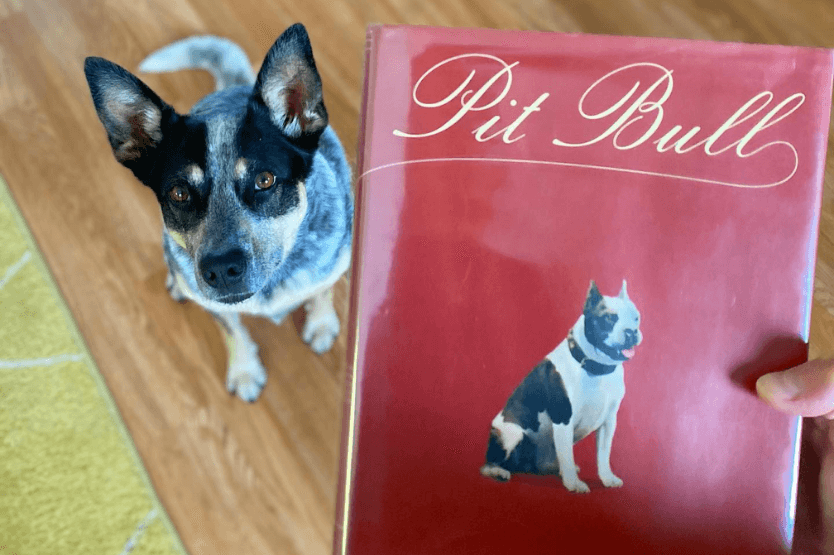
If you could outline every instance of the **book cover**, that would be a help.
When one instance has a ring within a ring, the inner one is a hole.
[[[793,532],[799,420],[776,413],[756,398],[753,384],[760,375],[805,361],[831,94],[832,56],[828,50],[676,40],[485,30],[374,26],[368,32],[365,95],[360,143],[346,407],[335,550],[340,555],[555,553],[787,553]]]

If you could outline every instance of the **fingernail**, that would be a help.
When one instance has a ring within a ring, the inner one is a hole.
[[[779,401],[784,401],[793,399],[799,393],[800,389],[798,385],[784,372],[776,372],[762,376],[757,380],[756,387],[759,396],[766,400]]]

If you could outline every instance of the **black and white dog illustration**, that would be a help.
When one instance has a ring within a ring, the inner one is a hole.
[[[485,464],[481,469],[482,474],[500,481],[509,480],[512,473],[559,474],[565,487],[572,492],[589,492],[589,486],[579,479],[573,451],[574,444],[595,431],[598,475],[606,487],[620,487],[624,483],[610,469],[610,456],[618,410],[625,393],[623,363],[634,356],[634,349],[642,340],[639,311],[628,297],[625,280],[617,297],[602,296],[593,280],[585,301],[583,313],[564,340],[533,369],[511,395],[504,408],[493,420]]]
[[[308,313],[301,336],[317,354],[329,350],[339,332],[339,321],[333,306],[331,288],[350,264],[353,206],[350,170],[341,143],[330,126],[322,95],[322,85],[305,28],[298,23],[288,28],[269,50],[256,77],[242,48],[228,40],[211,36],[191,37],[167,46],[152,54],[139,67],[144,72],[164,72],[192,68],[208,69],[216,79],[216,91],[204,97],[186,115],[179,114],[129,71],[100,57],[86,58],[85,72],[95,106],[117,160],[154,192],[161,208],[163,223],[163,250],[168,268],[167,287],[173,299],[194,301],[216,317],[227,337],[230,358],[225,387],[245,401],[255,401],[267,380],[257,348],[240,319],[241,314],[263,316],[279,324],[288,313],[303,305]]]

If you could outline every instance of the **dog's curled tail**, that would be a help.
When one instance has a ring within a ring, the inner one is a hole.
[[[158,73],[171,72],[186,69],[203,69],[211,73],[216,80],[216,91],[238,85],[253,85],[256,78],[247,55],[240,46],[230,40],[215,36],[206,35],[191,37],[175,42],[156,51],[143,60],[139,66],[141,72]]]

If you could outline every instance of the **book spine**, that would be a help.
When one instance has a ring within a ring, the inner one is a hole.
[[[819,260],[818,256],[820,223],[824,190],[826,155],[828,149],[829,133],[823,133],[816,157],[818,167],[814,180],[814,186],[816,190],[815,203],[810,212],[815,219],[810,226],[811,234],[809,242],[808,256],[804,306],[806,311],[803,323],[802,337],[806,344],[806,361],[810,352],[811,320],[815,287],[816,265],[815,261]],[[805,432],[802,418],[797,417],[794,427],[794,450],[792,476],[790,487],[790,497],[785,517],[785,525],[783,529],[788,549],[802,549],[793,543],[797,520],[797,506],[800,484],[800,455],[803,445],[803,436]],[[826,88],[823,95],[824,103],[820,110],[822,117],[827,118],[831,112],[832,80],[826,79]],[[834,69],[834,50],[829,50],[827,72],[830,76]],[[829,128],[823,124],[824,130]]]
[[[345,387],[340,451],[341,455],[336,500],[336,514],[333,543],[333,555],[347,555],[351,512],[352,491],[357,435],[359,385],[357,360],[359,345],[358,314],[360,287],[361,249],[364,213],[362,208],[363,190],[362,175],[365,169],[366,152],[369,148],[366,136],[370,108],[373,104],[373,88],[376,60],[377,36],[380,26],[372,25],[367,28],[366,36],[364,70],[365,77],[360,115],[360,123],[357,148],[357,179],[355,184],[354,219],[351,269],[346,357]]]
[[[816,190],[815,204],[810,212],[816,219],[810,224],[811,235],[808,253],[809,259],[807,265],[809,269],[806,284],[806,297],[805,302],[806,312],[803,324],[803,339],[807,344],[810,339],[811,317],[813,303],[817,256],[819,245],[819,236],[823,197],[825,185],[826,155],[828,150],[829,134],[822,132],[820,136],[820,143],[816,155],[817,171],[814,177],[814,186]],[[824,103],[820,108],[820,115],[823,120],[830,118],[832,91],[834,84],[830,79],[825,81],[826,88],[822,95]],[[828,62],[827,72],[829,76],[834,70],[834,49],[827,52]],[[822,130],[828,130],[827,126],[823,123]]]

